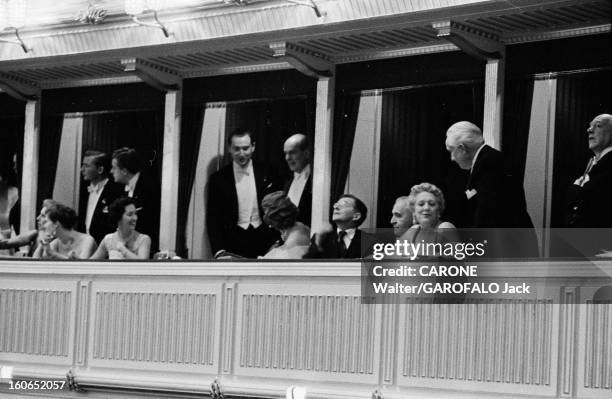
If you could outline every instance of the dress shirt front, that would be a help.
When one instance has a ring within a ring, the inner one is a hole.
[[[133,197],[135,188],[139,178],[141,172],[137,172],[129,181],[125,186],[125,190],[128,194],[128,197]]]
[[[347,249],[349,248],[354,237],[356,232],[356,228],[352,228],[344,230],[346,234],[344,234],[342,238]],[[341,237],[340,233],[343,229],[337,228],[337,233],[338,237]]]
[[[246,230],[251,225],[255,228],[259,227],[262,223],[257,202],[257,192],[252,161],[249,161],[248,165],[243,168],[235,162],[233,162],[233,171],[235,180],[238,203],[238,220],[237,225]]]
[[[87,188],[89,194],[88,198],[85,221],[85,226],[87,234],[91,233],[89,231],[94,212],[97,205],[99,199],[105,186],[110,179],[106,178],[96,184],[91,183]]]
[[[311,167],[308,163],[301,172],[294,172],[293,180],[288,191],[287,196],[291,201],[294,205],[299,206],[299,202],[311,173]]]

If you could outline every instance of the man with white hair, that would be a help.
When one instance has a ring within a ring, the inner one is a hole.
[[[503,256],[537,256],[537,242],[531,219],[527,212],[523,184],[511,174],[506,171],[504,160],[501,152],[485,144],[482,132],[474,123],[463,121],[454,124],[447,130],[446,147],[450,154],[452,160],[458,164],[460,168],[470,171],[465,193],[467,200],[467,228],[523,228],[518,237],[511,238],[517,234],[500,230],[487,233],[496,236],[498,248],[492,255]]]
[[[588,145],[594,156],[590,158],[583,174],[574,183],[570,189],[566,222],[568,227],[598,228],[603,227],[612,227],[612,114],[602,114],[597,116],[591,121],[588,130]]]

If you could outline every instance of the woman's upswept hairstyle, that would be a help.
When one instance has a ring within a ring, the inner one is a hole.
[[[292,203],[283,191],[279,191],[266,195],[262,200],[262,207],[264,211],[263,219],[266,224],[278,230],[283,230],[292,226],[296,223],[299,211],[297,207]]]
[[[440,216],[444,211],[445,207],[445,203],[444,196],[441,190],[436,186],[430,183],[424,182],[412,187],[410,192],[409,199],[409,204],[410,208],[413,213],[415,212],[415,204],[417,195],[423,192],[427,192],[433,195],[436,199],[438,203],[440,210]]]

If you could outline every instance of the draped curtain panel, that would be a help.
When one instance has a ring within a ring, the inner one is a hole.
[[[524,177],[528,143],[534,84],[533,76],[522,79],[515,79],[506,81],[505,85],[502,134],[502,150],[505,156],[507,163],[514,175],[522,184]]]
[[[205,108],[203,105],[196,106],[187,106],[183,108],[182,118],[180,150],[178,208],[177,223],[177,241],[176,250],[178,255],[184,258],[188,257],[186,242],[186,229],[191,195],[197,167]]]
[[[446,201],[445,219],[460,226],[464,223],[461,219],[464,195],[463,190],[468,176],[452,162],[445,146],[446,131],[451,124],[463,120],[469,120],[482,127],[483,115],[484,88],[481,82],[469,83],[449,84],[390,91],[383,93],[381,125],[381,143],[377,227],[390,227],[390,212],[397,196],[408,195],[412,186],[422,182],[429,182],[439,186],[443,190]]]
[[[297,133],[305,134],[312,143],[314,138],[315,108],[315,98],[306,96],[288,99],[282,99],[235,102],[227,104],[226,125],[226,137],[232,131],[237,128],[251,129],[254,133],[256,146],[254,157],[256,161],[266,163],[285,176],[290,174],[284,158],[283,149],[283,142],[290,136]],[[225,162],[229,162],[230,158],[227,153]]]
[[[338,96],[335,105],[332,149],[332,156],[331,195],[331,202],[334,203],[344,192],[348,175],[356,129],[361,93],[349,93]],[[329,212],[331,220],[332,208]]]
[[[569,186],[583,173],[589,159],[593,154],[589,151],[586,131],[591,120],[600,113],[612,113],[612,70],[589,72],[558,76],[557,81],[555,120],[555,131],[551,221],[551,227],[564,227],[564,211],[567,191]]]
[[[37,201],[36,206],[40,207],[44,199],[52,197],[55,181],[56,171],[64,117],[63,114],[42,114],[40,127],[39,158],[38,183]]]

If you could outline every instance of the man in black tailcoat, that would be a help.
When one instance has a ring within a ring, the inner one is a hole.
[[[255,144],[252,133],[248,130],[238,129],[232,132],[228,139],[228,146],[233,162],[211,175],[208,189],[207,212],[207,230],[213,254],[217,256],[224,253],[228,253],[248,258],[255,258],[266,253],[271,246],[279,237],[277,232],[269,228],[263,221],[263,212],[261,208],[261,200],[265,195],[278,190],[280,185],[277,179],[266,166],[255,162],[251,159],[255,149]]]

